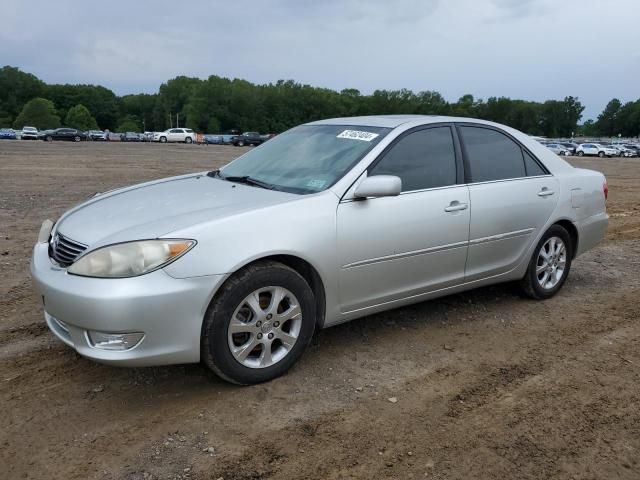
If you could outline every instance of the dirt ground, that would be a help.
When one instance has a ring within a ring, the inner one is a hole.
[[[93,193],[149,179],[219,167],[243,151],[234,147],[1,141],[0,154],[0,477],[4,479],[316,479],[360,478],[433,479],[640,479],[640,159],[571,159],[572,164],[603,171],[609,180],[611,225],[606,242],[576,261],[562,293],[545,303],[522,299],[511,285],[491,287],[369,317],[319,332],[301,362],[282,378],[255,387],[237,387],[222,382],[197,365],[138,369],[112,368],[83,359],[54,338],[44,324],[40,302],[32,290],[28,269],[31,249],[43,218],[53,218]]]

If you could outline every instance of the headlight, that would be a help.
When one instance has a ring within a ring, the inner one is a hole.
[[[117,278],[132,277],[142,275],[163,267],[179,258],[192,248],[197,243],[193,240],[146,240],[112,245],[104,247],[88,253],[80,258],[67,269],[68,273],[90,277]]]

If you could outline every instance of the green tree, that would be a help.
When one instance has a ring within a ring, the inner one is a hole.
[[[31,100],[25,104],[14,123],[14,128],[21,128],[24,126],[33,126],[41,130],[58,128],[60,125],[60,118],[57,114],[54,104],[49,100],[37,97]]]
[[[32,74],[23,72],[17,68],[9,66],[5,66],[0,69],[0,125],[4,126],[13,123],[13,121],[18,115],[26,103],[36,97],[43,97],[44,83]]]
[[[53,85],[47,85],[43,96],[53,101],[61,117],[65,118],[70,109],[79,104],[84,105],[102,128],[111,129],[115,127],[120,116],[120,104],[121,100],[110,90],[102,86],[90,85],[71,85],[67,84],[61,85],[55,84]]]
[[[621,101],[614,97],[606,106],[602,113],[598,117],[595,125],[598,132],[603,135],[609,136],[618,135],[620,128],[618,124],[618,115],[622,107]]]
[[[96,120],[91,115],[88,109],[83,104],[79,104],[69,109],[69,110],[65,118],[65,124],[69,127],[86,131],[99,129]]]
[[[140,123],[138,118],[132,115],[127,115],[126,117],[122,118],[118,126],[116,131],[121,133],[128,132],[140,132]]]

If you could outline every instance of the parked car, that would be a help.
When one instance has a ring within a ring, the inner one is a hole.
[[[578,146],[580,146],[576,143],[570,142],[557,142],[561,145],[562,145],[568,149],[570,155],[575,155]]]
[[[208,144],[215,144],[219,145],[224,143],[222,135],[217,135],[205,134],[203,138],[203,143]]]
[[[162,143],[173,142],[193,143],[195,140],[195,134],[192,129],[184,128],[173,128],[167,130],[163,132],[154,133],[153,140],[154,141]]]
[[[633,152],[636,154],[631,156],[640,156],[640,145],[636,144],[625,144],[624,147]]]
[[[609,223],[605,204],[609,187],[600,172],[575,168],[525,134],[503,125],[466,118],[406,115],[331,119],[302,125],[280,135],[218,170],[157,180],[96,195],[52,221],[44,221],[31,260],[32,279],[45,307],[44,317],[54,335],[86,357],[110,364],[136,366],[202,362],[223,378],[242,385],[266,381],[284,373],[301,357],[315,330],[374,313],[499,282],[517,281],[525,294],[539,301],[554,296],[562,287],[576,258],[602,241]]]
[[[12,129],[6,128],[0,128],[0,139],[8,139],[15,140],[17,137],[15,133]]]
[[[611,147],[615,149],[617,152],[619,157],[632,157],[636,155],[636,151],[632,149],[630,149],[621,144],[612,144]]]
[[[46,141],[61,140],[72,141],[79,142],[87,139],[87,133],[80,130],[69,128],[60,128],[53,130],[48,130],[40,134],[38,138]]]
[[[261,144],[265,141],[258,132],[246,132],[242,134],[234,137],[231,143],[235,146],[239,146],[241,147],[247,145],[256,146]]]
[[[86,134],[88,135],[88,139],[96,141],[106,141],[107,139],[106,134],[104,131],[96,130],[91,130]]]
[[[24,126],[22,130],[22,134],[21,139],[24,140],[37,140],[38,138],[38,132],[37,128],[29,126]]]
[[[125,132],[127,133],[120,134],[120,140],[123,142],[138,142],[142,141],[140,134],[133,132]]]
[[[557,143],[548,143],[544,145],[550,150],[558,155],[560,155],[564,156],[569,155],[569,150],[564,145]]]
[[[591,155],[602,157],[609,157],[618,156],[618,151],[610,146],[598,144],[599,143],[584,143],[579,145],[576,152],[578,156]]]

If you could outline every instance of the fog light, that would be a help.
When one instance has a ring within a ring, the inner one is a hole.
[[[91,345],[96,348],[106,350],[128,350],[136,346],[144,338],[144,333],[139,332],[127,333],[109,333],[92,331],[88,331],[88,335]]]

